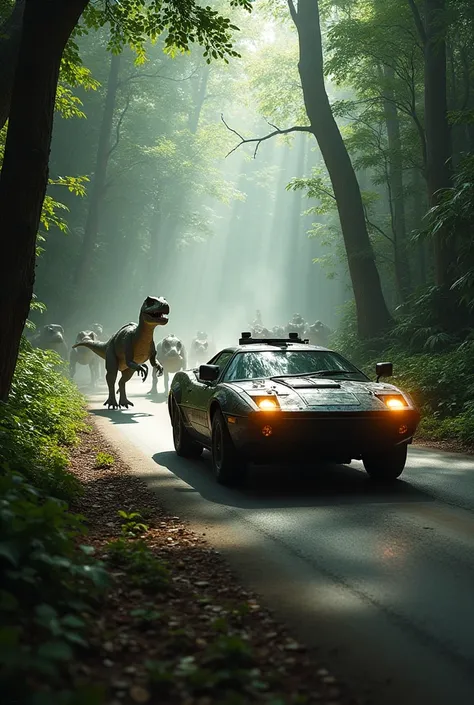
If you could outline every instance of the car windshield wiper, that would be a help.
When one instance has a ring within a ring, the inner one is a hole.
[[[325,376],[341,374],[354,374],[350,372],[351,371],[338,369],[339,370],[321,370],[309,373],[304,374],[300,375],[303,377],[320,376]]]
[[[314,376],[320,376],[340,374],[356,374],[355,372],[351,372],[346,370],[342,370],[321,370],[313,372],[307,373],[284,374],[270,377],[269,380],[276,381],[286,385],[285,378],[308,378]]]

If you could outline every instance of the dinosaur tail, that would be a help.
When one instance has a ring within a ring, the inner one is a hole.
[[[74,349],[78,347],[86,347],[92,351],[102,359],[106,359],[107,342],[85,342],[83,343],[78,343],[72,346]]]

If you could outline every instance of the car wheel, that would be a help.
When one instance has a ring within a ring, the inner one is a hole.
[[[239,458],[232,441],[224,418],[221,412],[217,410],[214,415],[212,421],[212,466],[217,482],[224,485],[233,486],[240,484],[244,481],[246,472],[245,464]]]
[[[197,458],[202,454],[203,448],[200,444],[194,441],[191,437],[183,422],[180,410],[173,398],[172,403],[172,418],[173,440],[176,453],[181,457],[190,458]]]
[[[407,445],[405,444],[402,446],[397,446],[389,450],[380,453],[368,454],[363,456],[363,463],[366,471],[371,479],[379,481],[392,481],[398,478],[402,473],[406,464],[407,454]]]

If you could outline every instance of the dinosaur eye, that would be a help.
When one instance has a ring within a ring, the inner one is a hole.
[[[207,349],[208,347],[208,343],[206,342],[208,341],[204,342],[204,349]]]
[[[176,346],[178,350],[180,350],[182,346],[181,342],[179,341],[178,341]]]

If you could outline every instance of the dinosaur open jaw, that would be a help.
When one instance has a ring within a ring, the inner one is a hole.
[[[153,312],[147,312],[146,314],[150,321],[162,325],[168,324],[168,315],[169,311],[165,312],[166,311],[155,311]]]

